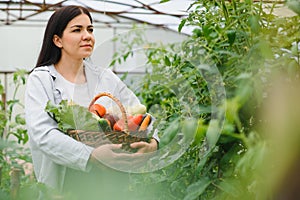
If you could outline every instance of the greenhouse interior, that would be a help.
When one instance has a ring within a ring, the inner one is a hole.
[[[0,200],[55,199],[76,199],[183,200],[206,199],[211,200],[236,199],[263,200],[300,199],[298,172],[300,168],[298,146],[300,139],[299,128],[300,112],[300,0],[68,0],[0,0],[0,35],[1,39],[0,82]],[[74,81],[69,81],[59,68],[60,64],[76,54],[76,49],[63,44],[79,38],[81,33],[80,42],[94,41],[93,46],[83,47],[88,54],[79,58],[83,71],[77,71]],[[85,25],[79,24],[80,32],[67,32],[69,25],[80,16],[88,16],[86,12],[90,14],[89,22],[93,32],[84,33]],[[44,70],[53,77],[52,84],[62,85],[52,90],[54,99],[48,95],[44,84],[48,84],[47,80],[35,80]],[[76,7],[81,13],[64,18],[50,20],[59,11],[72,6]],[[77,77],[82,76],[87,89],[91,81],[91,74],[95,74],[94,93],[77,88]],[[46,40],[47,26],[51,22],[57,24],[48,46],[43,45]],[[41,64],[42,49],[53,47],[61,52],[47,51],[44,57],[59,57]],[[93,106],[97,104],[102,106],[103,115]],[[79,105],[73,98],[84,101],[86,106]],[[58,102],[55,95],[57,91],[61,96]]]

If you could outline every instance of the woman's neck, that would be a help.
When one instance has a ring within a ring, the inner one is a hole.
[[[66,62],[65,60],[61,59],[58,63],[54,65],[57,71],[67,80],[73,83],[81,84],[86,82],[86,77],[85,77],[83,61],[82,60],[78,61],[68,61]]]

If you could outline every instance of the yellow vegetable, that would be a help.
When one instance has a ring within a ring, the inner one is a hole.
[[[145,131],[150,123],[151,121],[151,115],[147,114],[140,126],[139,131]]]

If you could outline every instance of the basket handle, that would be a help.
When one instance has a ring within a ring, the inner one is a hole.
[[[129,135],[128,120],[126,111],[124,107],[120,101],[120,100],[115,97],[111,94],[107,92],[104,92],[97,94],[92,100],[90,103],[89,108],[90,111],[91,106],[100,98],[104,96],[106,96],[110,98],[117,104],[121,111],[123,120],[124,120],[124,132]]]

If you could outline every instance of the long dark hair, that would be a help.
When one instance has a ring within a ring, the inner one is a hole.
[[[60,37],[62,37],[63,32],[69,22],[74,18],[81,14],[86,14],[90,19],[91,23],[93,22],[90,14],[88,10],[84,7],[71,5],[72,6],[67,6],[60,9],[54,12],[50,18],[47,25],[45,30],[44,37],[41,49],[35,68],[37,67],[55,64],[58,62],[61,56],[61,49],[56,46],[53,41],[53,36],[56,35]]]

